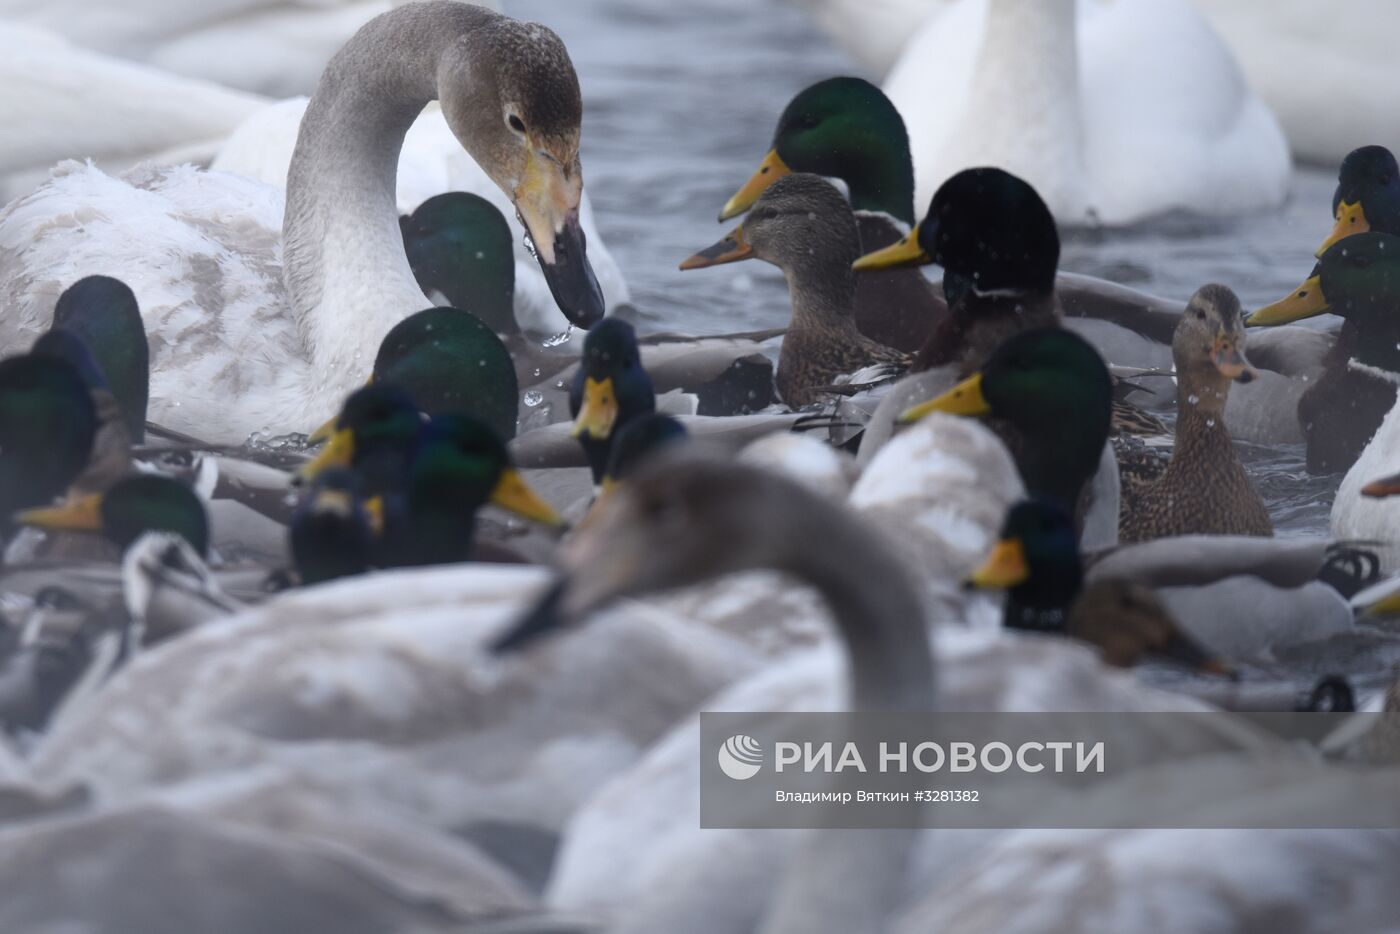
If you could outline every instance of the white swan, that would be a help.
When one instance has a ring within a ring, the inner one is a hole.
[[[383,335],[398,321],[427,304],[405,257],[394,197],[398,144],[424,105],[440,95],[453,132],[510,196],[530,228],[546,278],[567,315],[586,326],[602,316],[602,299],[585,254],[577,211],[583,183],[578,162],[580,93],[567,52],[553,32],[466,4],[438,0],[407,5],[371,21],[330,63],[306,114],[289,174],[285,216],[277,190],[236,176],[184,168],[144,169],[125,179],[114,179],[90,167],[62,166],[49,183],[0,212],[0,294],[6,314],[0,322],[0,347],[26,346],[47,324],[58,292],[79,276],[119,267],[139,300],[152,346],[152,418],[173,428],[216,441],[242,442],[252,432],[308,431],[366,378]]]
[[[883,86],[905,119],[916,164],[918,203],[925,203],[943,179],[970,165],[1001,165],[1032,183],[1062,222],[1124,224],[1173,209],[1221,216],[1278,205],[1286,194],[1290,171],[1288,147],[1274,117],[1250,90],[1226,48],[1185,0],[1143,0],[1108,2],[1053,0],[1030,4],[1009,0],[964,0],[934,9],[906,46]]]
[[[261,97],[178,76],[75,46],[56,34],[35,27],[0,21],[0,112],[5,113],[6,133],[0,141],[0,202],[7,201],[37,186],[56,162],[71,158],[92,158],[110,170],[121,170],[145,159],[207,159],[216,151],[220,140],[267,102]]]
[[[559,311],[538,265],[525,244],[524,232],[509,198],[459,145],[439,107],[429,104],[406,134],[398,165],[397,203],[400,214],[409,214],[430,197],[448,191],[467,191],[488,199],[502,212],[513,233],[516,263],[515,306],[517,323],[530,332],[553,334],[563,331],[569,323]],[[234,173],[284,188],[300,124],[308,102],[306,98],[292,98],[261,109],[240,124],[220,147],[210,168]],[[579,218],[588,243],[588,254],[610,312],[631,299],[624,277],[597,230],[587,192],[580,201]]]
[[[1400,402],[1387,415],[1357,460],[1346,473],[1335,496],[1330,517],[1331,532],[1335,537],[1372,542],[1386,572],[1392,573],[1400,569],[1400,544],[1397,540],[1397,533],[1400,529],[1400,497],[1371,498],[1363,495],[1362,490],[1366,485],[1395,475],[1400,464]],[[1397,376],[1368,367],[1368,371],[1396,382]]]

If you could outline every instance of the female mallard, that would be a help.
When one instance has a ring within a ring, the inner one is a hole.
[[[1190,637],[1180,631],[1160,601],[1146,588],[1122,581],[1099,581],[1087,587],[1072,517],[1052,501],[1032,499],[1019,502],[1008,512],[998,543],[985,562],[969,579],[974,586],[1007,591],[1003,623],[1007,628],[1064,634],[1095,646],[1102,652],[1105,662],[1116,667],[1133,667],[1146,655],[1164,656],[1194,669],[1228,673],[1228,667],[1213,658]]]
[[[846,184],[857,227],[861,253],[869,253],[897,242],[915,222],[913,166],[903,120],[885,95],[874,85],[860,78],[838,77],[816,83],[794,96],[780,116],[770,151],[748,182],[726,203],[718,218],[723,222],[748,211],[774,182],[794,171],[841,179]],[[855,323],[861,333],[877,342],[909,353],[918,350],[947,312],[947,305],[931,284],[915,269],[890,269],[858,277],[853,305]]]
[[[1395,374],[1400,373],[1400,314],[1393,313],[1397,294],[1391,287],[1398,260],[1393,256],[1400,234],[1400,171],[1392,154],[1381,146],[1369,146],[1352,151],[1343,162],[1333,199],[1334,227],[1318,251],[1319,262],[1312,275],[1286,298],[1253,313],[1246,322],[1250,326],[1275,326],[1330,312],[1344,318],[1340,334],[1324,361],[1322,374],[1300,395],[1298,414],[1307,446],[1307,469],[1313,473],[1340,472],[1353,465],[1395,401]]]
[[[635,419],[654,411],[656,402],[654,390],[647,371],[642,366],[634,330],[631,325],[619,319],[609,318],[600,323],[585,337],[583,359],[570,385],[569,398],[570,412],[574,419],[571,433],[585,452],[595,486],[603,481],[614,441],[619,431]]]
[[[1272,535],[1273,526],[1265,505],[1241,465],[1225,421],[1225,404],[1233,381],[1250,382],[1256,373],[1244,354],[1245,337],[1238,297],[1226,286],[1205,285],[1193,295],[1177,328],[1172,348],[1178,384],[1178,415],[1171,458],[1162,475],[1135,487],[1125,475],[1119,534],[1125,543],[1184,534]]]
[[[542,269],[565,313],[585,327],[602,317],[602,299],[585,253],[578,213],[582,185],[578,157],[581,98],[576,76],[560,39],[542,26],[522,23],[469,4],[433,0],[405,5],[370,21],[331,61],[304,118],[288,177],[285,213],[278,191],[244,179],[185,167],[139,169],[121,181],[75,163],[62,166],[48,183],[0,213],[0,268],[5,314],[0,341],[12,346],[47,326],[53,286],[103,268],[121,268],[140,301],[152,344],[152,406],[156,420],[189,433],[240,442],[257,430],[281,433],[313,424],[367,376],[378,341],[424,301],[406,258],[394,198],[397,150],[413,117],[435,97],[461,143],[514,202],[532,234]],[[52,222],[77,211],[87,219],[77,226]],[[151,263],[154,255],[174,256],[175,263]]]
[[[793,409],[810,405],[824,398],[815,390],[833,384],[837,378],[873,364],[907,365],[906,354],[866,337],[857,327],[852,313],[857,280],[850,267],[861,251],[858,230],[849,205],[834,187],[814,175],[792,174],[778,180],[762,194],[744,222],[721,241],[683,262],[683,271],[755,258],[777,265],[786,277],[792,301],[792,320],[780,351],[776,381],[781,399]]]
[[[941,186],[931,202],[926,216],[909,234],[891,246],[859,258],[853,268],[859,272],[937,263],[945,269],[944,289],[951,314],[935,330],[914,360],[915,372],[954,363],[967,371],[975,369],[1007,338],[1023,329],[1059,325],[1059,312],[1055,295],[1055,277],[1061,247],[1054,219],[1035,189],[1018,177],[994,167],[960,171]]]

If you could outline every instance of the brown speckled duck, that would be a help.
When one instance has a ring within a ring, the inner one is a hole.
[[[910,360],[905,353],[865,337],[855,325],[853,306],[857,280],[851,266],[860,253],[860,242],[850,206],[835,188],[815,175],[792,173],[778,180],[761,195],[742,225],[714,245],[684,261],[680,269],[689,270],[755,258],[764,260],[784,270],[792,301],[792,319],[780,352],[776,382],[781,399],[792,408],[805,407],[824,398],[814,389],[832,385],[839,377],[873,365],[907,366]]]
[[[1239,300],[1228,287],[1213,284],[1201,287],[1192,297],[1176,329],[1173,341],[1173,354],[1178,380],[1178,415],[1175,446],[1164,472],[1153,481],[1136,481],[1125,471],[1119,534],[1125,543],[1188,534],[1273,535],[1272,523],[1263,502],[1247,476],[1234,449],[1223,415],[1232,381],[1249,382],[1256,373],[1244,354],[1244,331]]]

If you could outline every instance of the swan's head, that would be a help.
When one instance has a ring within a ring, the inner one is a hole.
[[[202,557],[207,554],[209,539],[208,518],[202,501],[190,487],[174,479],[158,475],[137,475],[123,480],[106,492],[73,498],[58,506],[24,511],[14,517],[19,524],[42,529],[99,532],[124,549],[148,532],[161,531],[179,535]]]
[[[1227,380],[1251,382],[1258,374],[1245,355],[1245,333],[1238,296],[1224,285],[1211,284],[1202,287],[1193,295],[1175,330],[1173,340],[1173,356],[1176,370],[1184,378],[1205,376],[1207,385],[1217,381],[1214,374]]]
[[[685,260],[679,268],[689,270],[755,258],[769,262],[790,273],[798,272],[810,287],[829,281],[834,274],[844,279],[844,271],[859,253],[859,235],[850,206],[832,185],[816,175],[796,173],[777,179],[759,198],[742,224],[713,245]]]
[[[905,126],[896,108],[880,89],[864,79],[839,76],[816,83],[794,97],[780,117],[770,151],[746,184],[726,204],[718,217],[723,222],[748,211],[774,182],[793,171],[843,179],[851,193],[851,205],[858,210],[883,211],[908,224],[913,224],[913,169]]]
[[[925,217],[911,233],[893,245],[857,259],[856,271],[914,266],[935,263],[944,267],[945,275],[977,293],[1046,294],[1054,289],[1060,246],[1057,228],[1046,203],[1029,183],[999,168],[966,169],[947,179],[935,194]]]
[[[562,577],[498,644],[501,649],[515,649],[548,632],[576,622],[622,598],[686,586],[739,571],[760,568],[790,570],[791,554],[806,547],[792,527],[793,515],[827,515],[833,508],[792,481],[745,465],[698,455],[688,444],[652,457],[609,494],[559,551]]]
[[[603,296],[588,260],[579,214],[584,181],[579,156],[582,104],[578,80],[564,44],[555,33],[541,25],[501,17],[469,35],[442,60],[439,72],[439,96],[445,119],[466,150],[511,199],[534,244],[535,253],[558,306],[574,324],[588,329],[604,316]]]

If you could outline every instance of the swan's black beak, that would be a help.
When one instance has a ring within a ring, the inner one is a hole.
[[[503,655],[520,652],[541,638],[558,632],[568,624],[563,603],[568,592],[569,582],[567,578],[561,578],[549,587],[534,604],[507,630],[491,645],[493,654]]]
[[[601,321],[605,313],[605,305],[601,289],[586,254],[586,239],[576,212],[572,212],[553,239],[552,262],[547,261],[544,251],[538,254],[540,265],[557,306],[574,325],[586,330]]]

